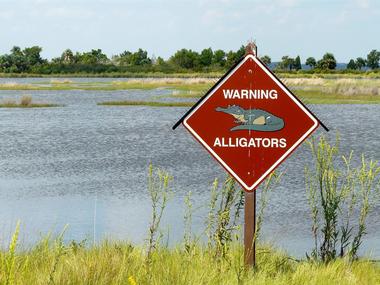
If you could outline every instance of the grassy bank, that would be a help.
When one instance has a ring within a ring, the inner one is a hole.
[[[55,107],[59,107],[61,106],[56,104],[42,103],[33,103],[27,106],[16,103],[11,103],[7,102],[5,103],[0,103],[0,108],[46,108]]]
[[[190,107],[195,103],[189,102],[167,102],[147,101],[136,101],[126,100],[124,101],[111,101],[99,103],[96,105],[111,106],[142,106],[161,107]]]
[[[144,79],[133,79],[126,81],[88,82],[75,82],[69,79],[52,79],[49,81],[44,81],[26,84],[11,82],[0,84],[0,90],[76,90],[99,91],[130,90],[143,90],[166,89],[170,91],[165,97],[180,98],[199,98],[216,83],[216,79],[204,78],[146,78]],[[334,79],[328,78],[293,78],[283,77],[284,83],[292,89],[294,93],[302,99],[309,103],[316,104],[338,104],[365,103],[376,104],[380,103],[380,79],[369,79],[341,78]],[[130,105],[129,103],[123,104],[114,104],[115,105]],[[182,106],[190,106],[190,102]]]
[[[16,100],[10,99],[6,99],[1,102],[0,103],[0,108],[40,108],[55,107],[59,107],[60,105],[48,103],[35,103],[31,100],[33,100],[31,96],[22,96],[19,102],[14,101]]]
[[[43,81],[25,84],[21,83],[9,82],[0,84],[0,90],[76,90],[99,91],[130,90],[146,90],[165,89],[169,91],[167,95],[160,95],[161,97],[182,98],[199,98],[216,83],[216,78],[153,78],[135,79],[137,78],[126,81],[119,81],[115,80],[104,82],[76,82],[70,79],[52,79],[49,81]],[[284,83],[298,96],[306,102],[314,104],[361,104],[363,103],[376,104],[380,103],[380,79],[368,78],[332,78],[282,77]],[[131,105],[129,104],[112,104],[115,105]],[[183,106],[191,105],[189,102]]]
[[[127,242],[105,241],[99,244],[89,244],[85,242],[64,242],[63,233],[54,239],[49,235],[32,247],[18,247],[19,222],[10,241],[8,250],[0,248],[0,284],[127,284],[131,285],[146,284],[274,284],[278,285],[333,284],[343,285],[356,284],[380,284],[380,262],[363,258],[359,258],[356,254],[366,233],[366,216],[377,203],[378,199],[380,167],[377,161],[367,160],[363,154],[361,165],[351,166],[352,151],[348,159],[339,152],[338,139],[333,146],[322,136],[317,143],[313,140],[309,142],[313,155],[311,168],[305,167],[306,190],[309,194],[312,223],[312,235],[317,240],[309,258],[298,260],[265,244],[261,239],[261,229],[265,211],[270,193],[280,181],[282,174],[273,173],[260,185],[256,225],[257,259],[257,268],[247,268],[244,264],[240,222],[244,201],[244,193],[233,178],[229,176],[222,182],[214,180],[209,198],[205,201],[208,211],[204,221],[205,228],[199,236],[192,231],[192,217],[199,214],[194,206],[191,191],[184,198],[184,215],[175,219],[183,219],[184,225],[183,240],[175,246],[168,247],[164,241],[169,241],[169,235],[162,231],[161,221],[168,202],[173,194],[171,186],[173,178],[167,171],[149,165],[147,185],[151,206],[151,217],[147,231],[148,235],[143,245],[135,245]],[[360,211],[360,216],[356,217],[344,211],[348,206],[350,210]],[[340,157],[347,164],[335,164]],[[326,237],[326,231],[332,232],[330,236]],[[358,226],[352,224],[359,220]],[[319,195],[325,197],[322,202]],[[325,253],[330,254],[325,259]]]
[[[235,246],[226,257],[218,258],[212,250],[196,246],[189,252],[179,248],[158,248],[148,260],[143,248],[126,243],[118,243],[106,242],[97,246],[86,247],[76,243],[66,246],[56,241],[52,242],[45,240],[31,249],[14,253],[6,252],[1,253],[2,264],[0,274],[0,284],[128,284],[132,285],[143,284],[307,284],[380,284],[380,267],[373,262],[364,260],[351,263],[341,260],[330,263],[328,265],[303,261],[296,261],[284,254],[265,247],[258,248],[257,260],[258,266],[256,270],[244,270],[241,247]],[[5,265],[12,265],[11,269]]]
[[[195,246],[187,251],[180,247],[172,248],[157,248],[148,260],[144,247],[135,246],[122,242],[104,242],[100,245],[87,247],[82,244],[74,243],[65,246],[60,239],[51,241],[47,237],[34,247],[27,250],[15,251],[15,243],[8,252],[0,251],[0,284],[128,284],[132,285],[145,284],[282,284],[380,284],[380,267],[376,263],[365,260],[349,263],[344,260],[339,260],[326,264],[294,260],[285,254],[274,250],[269,247],[259,247],[257,253],[257,260],[258,266],[256,270],[244,268],[242,257],[242,247],[234,245],[225,257],[217,257],[212,249]]]
[[[200,78],[198,77],[207,78],[219,78],[225,73],[221,72],[190,72],[174,73],[152,72],[108,72],[106,73],[67,73],[45,74],[17,73],[0,73],[0,78],[50,78],[54,77],[59,78],[79,78],[77,77],[84,78]]]
[[[223,71],[203,72],[192,71],[174,72],[137,72],[97,72],[89,73],[85,72],[69,73],[53,73],[49,74],[35,73],[0,73],[0,78],[49,78],[53,77],[62,78],[75,77],[90,78],[200,78],[198,77],[207,78],[220,78],[224,73]],[[337,70],[324,71],[324,72],[314,70],[288,71],[277,70],[273,72],[282,78],[297,78],[301,77],[308,78],[380,78],[380,73],[378,70],[374,71],[359,71]]]
[[[205,91],[212,86],[216,79],[202,78],[188,78],[184,79],[180,78],[170,78],[158,79],[150,78],[148,79],[133,79],[126,81],[91,82],[75,82],[69,79],[44,81],[33,83],[24,84],[22,83],[9,82],[0,84],[0,90],[90,90],[88,91],[95,90],[107,91],[118,90],[128,90],[135,89],[142,90],[165,89],[169,89],[185,91]]]

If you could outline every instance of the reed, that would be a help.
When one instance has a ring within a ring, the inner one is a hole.
[[[380,184],[380,164],[376,161],[367,159],[362,155],[359,163],[353,164],[353,151],[349,155],[341,154],[339,148],[339,138],[332,144],[323,136],[317,142],[314,138],[308,142],[312,153],[313,167],[305,166],[305,177],[312,219],[312,232],[314,239],[314,248],[309,257],[314,260],[320,260],[327,263],[338,258],[358,259],[358,252],[366,232],[366,219],[370,211],[379,202]]]
[[[128,100],[124,101],[111,101],[98,103],[97,105],[108,106],[142,106],[161,107],[189,107],[194,105],[194,103],[190,102],[168,102],[148,101],[135,101]]]
[[[20,98],[20,102],[18,104],[15,100],[11,99],[4,99],[0,104],[0,108],[38,108],[55,107],[59,107],[60,105],[48,103],[33,103],[33,101],[32,97],[28,95],[25,95]]]
[[[320,258],[297,260],[281,251],[277,250],[258,239],[257,256],[257,265],[255,269],[245,267],[243,260],[243,249],[238,233],[238,223],[243,204],[243,192],[230,176],[222,183],[214,181],[210,199],[207,203],[209,210],[205,231],[210,241],[206,244],[199,243],[197,239],[192,239],[191,220],[194,210],[190,193],[185,199],[186,208],[184,216],[185,228],[184,243],[171,247],[160,243],[160,223],[171,195],[170,184],[172,178],[168,172],[149,165],[147,187],[152,207],[152,216],[149,227],[147,243],[141,247],[124,241],[103,240],[100,244],[89,244],[85,241],[64,243],[63,238],[64,231],[57,238],[48,235],[35,245],[25,249],[17,249],[20,224],[17,225],[8,250],[0,250],[0,284],[98,284],[131,284],[270,284],[288,285],[309,284],[380,284],[380,266],[378,262],[366,259],[350,258],[354,255],[345,255],[341,258],[332,258],[325,252],[330,262],[320,262]],[[334,159],[338,153],[336,145],[329,145],[323,137],[318,143],[311,141],[310,146],[315,159],[316,171],[312,170],[306,175],[312,209],[315,216],[327,210],[332,218],[325,222],[331,225],[324,233],[331,229],[336,229],[337,214],[336,201],[349,196],[348,213],[358,204],[360,209],[359,226],[364,225],[353,238],[350,249],[360,244],[365,232],[365,218],[374,202],[367,198],[376,184],[376,178],[380,171],[376,162],[362,159],[359,168],[350,168],[351,155],[343,158],[348,175],[342,175],[341,169],[333,165]],[[263,192],[259,201],[259,214],[258,223],[262,223],[270,191],[279,181],[281,175],[272,174],[261,186]],[[320,190],[328,200],[320,209],[318,194]],[[350,232],[350,224],[347,225],[346,232]],[[330,232],[330,236],[336,238],[334,232]],[[342,178],[343,184],[335,183]],[[315,224],[317,231],[322,226]],[[324,189],[319,189],[317,185],[323,185]],[[321,255],[317,247],[316,256]],[[359,187],[350,188],[354,184]],[[343,188],[336,189],[337,185]]]
[[[304,284],[380,284],[380,266],[368,260],[361,260],[350,263],[343,259],[324,264],[305,261],[296,261],[284,253],[262,244],[257,248],[257,262],[258,266],[256,270],[244,269],[242,256],[243,248],[238,244],[232,244],[225,257],[215,260],[215,249],[198,245],[194,246],[191,256],[181,245],[171,248],[157,247],[152,254],[151,261],[148,266],[146,262],[146,253],[144,247],[134,245],[127,242],[105,241],[97,245],[88,246],[84,243],[69,243],[62,246],[63,255],[57,252],[58,238],[47,237],[33,247],[26,250],[15,250],[12,258],[10,252],[1,252],[0,279],[1,284],[85,284],[104,285],[119,284],[243,284],[289,285]],[[13,264],[10,282],[6,283],[8,274],[6,270],[4,259],[12,260]]]

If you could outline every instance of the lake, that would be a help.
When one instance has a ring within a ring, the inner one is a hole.
[[[1,137],[0,158],[0,239],[3,246],[7,244],[17,221],[21,221],[20,240],[25,245],[31,244],[49,232],[58,233],[68,224],[65,240],[88,240],[97,242],[107,238],[128,240],[137,243],[142,243],[147,235],[150,212],[149,198],[146,188],[148,165],[152,163],[169,171],[174,177],[172,187],[175,194],[168,207],[163,220],[163,232],[170,232],[166,238],[169,243],[180,241],[183,235],[184,196],[192,190],[195,207],[200,207],[194,214],[194,232],[201,233],[204,227],[210,191],[214,178],[224,179],[225,173],[221,166],[181,127],[174,131],[170,128],[185,112],[188,108],[160,108],[129,106],[117,107],[99,106],[95,103],[112,100],[146,100],[150,99],[171,100],[164,97],[172,91],[161,90],[84,91],[80,90],[60,91],[0,91],[0,100],[20,97],[26,94],[32,96],[34,101],[55,103],[66,105],[58,108],[12,109],[0,109],[1,118],[0,123]],[[304,144],[279,168],[285,172],[280,185],[271,194],[263,226],[263,239],[293,254],[301,257],[312,248],[310,214],[305,193],[304,166],[312,156]],[[358,156],[364,152],[368,158],[380,160],[380,105],[311,105],[310,107],[331,130],[328,136],[333,139],[339,131],[342,153],[348,153],[352,148]],[[380,259],[380,207],[376,206],[368,218],[368,235],[364,238],[363,253]],[[19,82],[45,81],[50,79],[6,79],[0,82]],[[99,81],[99,79],[73,79],[83,81]],[[315,136],[325,133],[321,127]]]

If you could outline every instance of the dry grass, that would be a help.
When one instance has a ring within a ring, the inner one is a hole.
[[[18,103],[13,99],[4,99],[3,102],[0,103],[0,108],[36,108],[41,107],[57,107],[60,105],[48,103],[33,103],[33,101],[32,96],[28,95],[25,95],[20,98],[20,102]]]
[[[365,95],[376,96],[380,96],[380,79],[364,79],[342,78],[336,79],[314,78],[286,78],[282,80],[287,86],[292,87],[296,87],[306,91],[318,91],[323,93],[332,94],[336,94],[348,96]]]
[[[111,101],[99,103],[96,105],[111,106],[142,106],[161,107],[189,107],[194,105],[194,103],[190,102],[168,102],[148,101],[133,101],[128,100],[124,101]]]
[[[216,256],[214,249],[195,245],[189,252],[179,246],[172,248],[159,247],[152,254],[151,258],[147,260],[146,249],[142,246],[137,246],[124,242],[113,242],[105,241],[100,245],[88,247],[84,244],[75,242],[64,244],[61,237],[53,240],[48,237],[33,247],[27,250],[17,250],[17,237],[13,238],[8,251],[0,251],[0,284],[84,284],[88,285],[93,284],[99,285],[124,284],[132,285],[143,284],[234,284],[291,285],[324,284],[328,285],[380,284],[380,267],[370,261],[364,260],[351,263],[344,260],[339,260],[326,264],[316,263],[304,261],[298,262],[283,253],[274,250],[266,246],[257,248],[257,269],[245,268],[242,260],[243,248],[239,245],[233,245],[224,258]]]
[[[181,84],[189,85],[194,84],[204,84],[211,83],[215,81],[214,79],[206,78],[145,78],[143,79],[134,79],[126,81],[112,81],[112,84],[118,85],[141,84],[145,85],[145,84],[149,85],[150,84],[157,84],[161,85],[174,84],[174,85]]]
[[[27,95],[23,95],[25,96],[22,96],[20,101],[20,105],[24,107],[27,107],[32,105],[32,97]]]
[[[66,84],[73,83],[73,81],[69,79],[60,79],[62,80],[56,79],[51,79],[50,82],[52,84]]]

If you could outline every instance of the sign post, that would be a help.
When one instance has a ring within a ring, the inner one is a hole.
[[[278,166],[320,125],[328,131],[327,127],[291,92],[257,56],[257,46],[251,42],[246,49],[246,54],[191,108],[186,113],[173,127],[174,130],[181,122],[194,137],[226,170],[245,189],[245,213],[244,238],[245,252],[244,257],[246,265],[255,266],[256,212],[256,195],[255,190],[265,179]]]
[[[256,243],[255,239],[256,229],[256,191],[251,192],[245,192],[244,218],[244,261],[247,266],[256,266]]]

